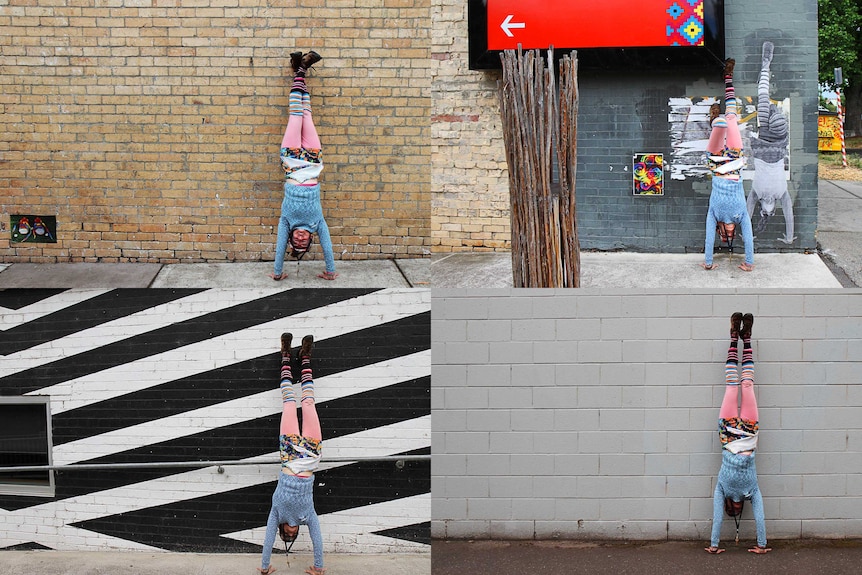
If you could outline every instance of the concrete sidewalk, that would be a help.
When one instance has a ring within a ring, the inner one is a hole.
[[[721,289],[736,288],[841,288],[841,284],[817,254],[758,254],[754,272],[744,272],[736,267],[744,258],[738,253],[731,260],[726,253],[714,257],[717,268],[707,272],[698,265],[703,259],[702,254],[650,254],[623,252],[583,252],[581,256],[581,288],[685,289],[690,288]],[[453,254],[435,258],[431,266],[432,286],[436,288],[491,288],[512,287],[511,254],[507,253]]]
[[[336,266],[339,277],[332,282],[316,277],[324,271],[322,262],[306,261],[298,264],[292,261],[285,263],[284,270],[290,276],[277,283],[268,276],[272,269],[272,262],[163,264],[137,263],[116,263],[0,264],[0,288],[187,288],[359,288],[430,287],[430,258],[350,261],[339,261]]]
[[[727,254],[716,253],[714,261],[719,264],[718,269],[708,272],[699,267],[703,254],[646,254],[626,252],[585,252],[581,254],[581,287],[590,288],[654,289],[695,288],[716,289],[733,288],[785,288],[818,289],[862,286],[862,182],[821,180],[819,184],[817,241],[820,254],[786,253],[756,253],[756,269],[749,274],[736,268],[743,258],[737,253],[729,263]],[[512,286],[510,252],[494,253],[460,253],[436,256],[431,267],[431,285],[436,288],[488,288]]]
[[[747,552],[748,545],[744,542],[721,545],[728,550],[718,555],[709,555],[703,550],[709,542],[657,542],[603,543],[568,541],[433,541],[432,546],[432,575],[555,575],[559,574],[622,575],[679,573],[689,575],[761,575],[768,573],[787,575],[848,575],[860,573],[862,561],[862,542],[855,540],[824,541],[820,540],[770,540],[773,551],[762,556]]]
[[[4,575],[89,575],[116,573],[131,575],[233,575],[240,574],[255,575],[260,564],[260,554],[212,554],[136,552],[132,551],[96,552],[45,551],[0,551],[0,571]],[[328,575],[405,575],[428,575],[431,569],[431,553],[394,553],[390,554],[326,554],[325,562]],[[273,554],[272,562],[279,575],[303,575],[307,567],[314,562],[311,556],[293,556],[288,567],[285,557]]]

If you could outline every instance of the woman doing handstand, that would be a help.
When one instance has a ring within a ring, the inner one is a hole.
[[[714,492],[714,508],[710,547],[704,549],[713,555],[725,551],[718,546],[724,511],[735,517],[742,513],[743,499],[751,499],[756,526],[757,545],[748,550],[754,553],[765,553],[771,550],[767,545],[762,496],[759,489],[755,464],[755,454],[759,425],[757,404],[753,388],[754,367],[751,344],[752,314],[742,314],[738,312],[731,316],[730,343],[726,365],[726,388],[719,415],[719,436],[722,446],[722,462]],[[738,340],[741,336],[743,343],[741,385],[738,369]],[[740,388],[742,393],[741,404],[737,407]]]
[[[313,338],[310,334],[303,338],[299,354],[301,374],[301,404],[303,423],[300,431],[297,414],[290,355],[292,335],[286,332],[281,338],[282,361],[280,387],[283,401],[279,445],[282,463],[282,468],[272,500],[272,506],[268,518],[262,555],[260,573],[267,575],[276,571],[270,563],[276,531],[285,543],[294,541],[298,534],[299,525],[307,525],[312,540],[314,555],[314,564],[305,571],[310,575],[323,575],[323,542],[318,518],[314,508],[313,495],[314,472],[320,461],[322,434],[314,398],[314,386],[311,365]]]
[[[289,96],[289,118],[281,146],[280,158],[285,177],[284,195],[278,227],[274,272],[269,276],[278,282],[288,276],[283,271],[284,256],[289,243],[294,257],[300,257],[308,251],[314,233],[318,234],[325,261],[325,272],[317,276],[329,280],[337,278],[329,230],[322,211],[318,177],[322,170],[321,143],[312,119],[310,96],[305,81],[306,71],[322,58],[315,51],[304,54],[297,52],[291,53],[291,62],[295,75]]]
[[[723,117],[718,115],[717,103],[711,111],[712,130],[707,144],[708,164],[713,174],[712,185],[706,222],[706,234],[704,247],[705,261],[700,264],[706,270],[714,269],[713,255],[716,227],[723,239],[732,238],[737,224],[741,227],[745,251],[745,262],[738,267],[746,272],[754,270],[753,259],[754,255],[752,226],[748,213],[740,171],[745,164],[743,156],[743,145],[738,125],[737,102],[733,85],[733,71],[735,64],[734,59],[728,59],[724,68],[726,113]]]

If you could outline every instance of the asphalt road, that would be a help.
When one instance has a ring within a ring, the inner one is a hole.
[[[747,542],[726,544],[727,551],[718,555],[709,555],[703,549],[709,542],[594,543],[563,541],[433,541],[431,575],[606,575],[671,574],[678,575],[855,575],[862,573],[862,540],[822,541],[777,540],[769,543],[773,551],[762,556],[747,552]]]
[[[847,287],[862,286],[862,182],[820,180],[819,188],[817,240],[821,253],[838,267],[853,284],[842,283]]]

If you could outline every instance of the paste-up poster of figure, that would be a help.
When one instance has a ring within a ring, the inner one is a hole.
[[[663,154],[649,153],[641,153],[633,155],[633,195],[663,195],[664,186],[663,171]]]
[[[669,118],[671,142],[669,177],[674,180],[685,180],[689,178],[704,178],[708,176],[709,170],[706,164],[706,147],[711,129],[709,118],[709,108],[714,103],[724,104],[718,99],[710,96],[669,98]],[[751,149],[751,138],[758,133],[756,101],[752,96],[742,97],[741,115],[739,119],[739,127],[746,153],[746,166],[741,174],[746,182],[754,179],[754,164],[748,153]],[[789,119],[790,102],[788,98],[781,101],[771,101]],[[788,164],[785,160],[785,178],[789,180],[789,171]]]
[[[789,129],[788,113],[770,100],[770,67],[775,46],[770,42],[764,42],[762,52],[762,65],[758,83],[758,95],[756,109],[758,131],[757,136],[751,138],[751,154],[754,171],[754,177],[747,201],[747,207],[754,229],[755,237],[766,230],[768,219],[776,214],[776,205],[781,204],[785,226],[785,234],[777,239],[786,244],[792,244],[794,240],[794,220],[791,197],[787,186]],[[759,204],[759,214],[754,213]]]

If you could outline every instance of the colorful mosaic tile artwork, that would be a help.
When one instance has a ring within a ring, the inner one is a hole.
[[[703,0],[669,0],[666,11],[667,15],[666,33],[668,46],[704,46],[704,29]]]

